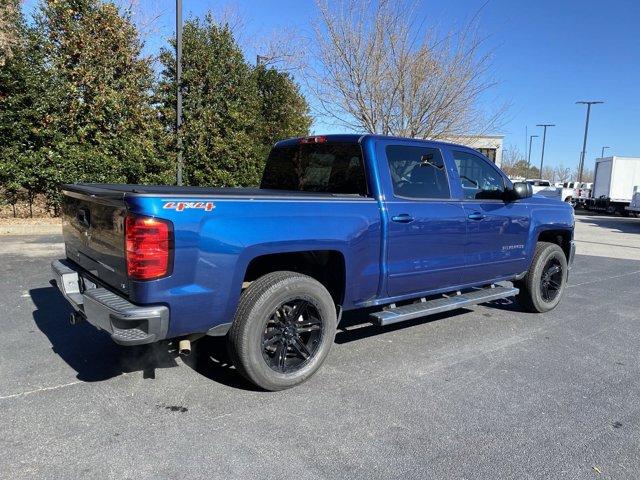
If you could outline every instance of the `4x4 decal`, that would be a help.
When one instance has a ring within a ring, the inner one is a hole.
[[[202,209],[206,211],[211,211],[215,208],[215,204],[212,202],[203,202],[199,201],[193,202],[177,202],[171,201],[164,204],[163,209],[172,209],[181,212],[187,209]]]

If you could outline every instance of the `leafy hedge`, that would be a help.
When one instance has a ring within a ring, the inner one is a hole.
[[[154,71],[151,57],[143,57],[141,40],[129,12],[119,10],[114,4],[97,0],[42,0],[31,22],[27,22],[20,11],[19,0],[0,0],[3,10],[0,15],[10,20],[1,24],[0,67],[0,181],[4,202],[11,204],[26,196],[29,202],[37,195],[44,194],[52,209],[57,210],[60,183],[79,182],[140,183],[174,183],[176,166],[175,97],[175,50],[172,43],[159,52],[161,72]],[[249,186],[257,183],[268,148],[279,138],[307,134],[311,123],[308,104],[289,75],[271,68],[255,67],[247,62],[229,27],[215,22],[210,15],[203,19],[193,18],[185,22],[183,38],[183,146],[186,184],[212,186]]]

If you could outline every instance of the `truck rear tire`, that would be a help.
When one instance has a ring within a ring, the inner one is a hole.
[[[546,242],[538,242],[536,248],[530,269],[522,280],[514,283],[520,290],[518,297],[519,302],[528,312],[542,313],[552,310],[559,304],[565,289],[568,276],[568,268],[567,259],[564,252],[557,244]]]
[[[321,283],[306,275],[284,270],[267,274],[254,281],[242,294],[234,321],[228,335],[228,346],[230,355],[237,370],[250,381],[265,390],[274,391],[290,388],[304,382],[318,370],[327,356],[333,343],[337,324],[336,308],[331,295]]]

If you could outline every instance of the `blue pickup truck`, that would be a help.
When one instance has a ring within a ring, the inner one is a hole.
[[[343,311],[362,309],[373,324],[385,325],[516,295],[523,309],[541,313],[555,308],[561,299],[574,253],[574,216],[570,204],[533,195],[527,183],[512,183],[502,171],[475,150],[456,144],[372,135],[327,135],[284,140],[274,145],[267,160],[260,188],[253,189],[94,184],[65,185],[62,211],[66,258],[52,263],[56,284],[74,309],[71,324],[85,320],[109,333],[114,341],[125,346],[171,340],[187,353],[193,341],[206,335],[227,337],[229,352],[238,371],[264,390],[280,390],[303,382],[319,369],[330,349]]]

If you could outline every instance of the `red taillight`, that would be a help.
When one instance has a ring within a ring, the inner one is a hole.
[[[311,136],[313,137],[308,137],[300,138],[299,143],[302,144],[324,143],[328,140],[327,139],[326,136]]]
[[[133,216],[127,216],[125,224],[126,251],[127,271],[129,278],[136,280],[148,280],[162,277],[169,273],[171,226],[169,222],[153,218]]]

